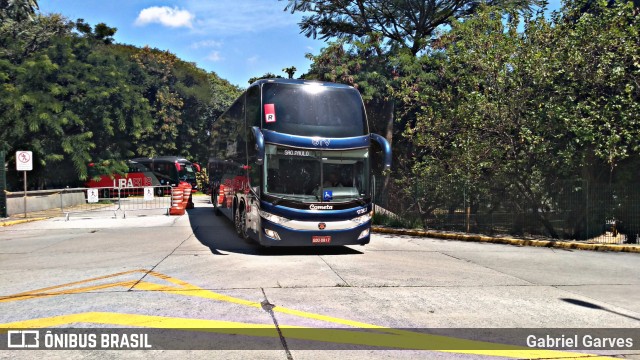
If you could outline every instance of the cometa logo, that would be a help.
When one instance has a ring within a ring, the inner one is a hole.
[[[333,206],[331,205],[319,205],[311,204],[309,207],[310,210],[332,210],[333,208]]]

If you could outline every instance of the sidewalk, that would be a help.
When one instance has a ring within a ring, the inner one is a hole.
[[[565,249],[577,249],[581,250],[604,251],[621,252],[640,253],[640,245],[634,244],[608,244],[590,243],[586,241],[534,239],[523,239],[508,237],[495,237],[477,234],[471,234],[450,232],[426,230],[416,230],[400,229],[377,226],[372,226],[372,232],[397,235],[405,235],[450,240],[478,242],[505,244],[520,246],[526,246],[545,247]]]
[[[26,219],[24,213],[12,215],[6,218],[0,218],[0,227],[9,226],[18,224],[47,219],[55,217],[63,217],[64,215],[59,207],[52,209],[34,212],[28,212]]]

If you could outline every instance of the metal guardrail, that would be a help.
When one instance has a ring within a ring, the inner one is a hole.
[[[65,189],[61,191],[61,202],[60,207],[67,221],[72,214],[86,216],[92,213],[101,212],[112,212],[114,217],[117,217],[117,212],[121,211],[125,219],[128,212],[150,210],[164,210],[168,216],[171,205],[171,198],[172,188],[169,186],[154,186],[150,187],[127,187],[121,188],[113,187]],[[83,197],[83,201],[74,205],[66,206],[62,200],[65,193],[72,192],[76,192],[81,189]]]

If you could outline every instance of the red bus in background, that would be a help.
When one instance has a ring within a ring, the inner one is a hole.
[[[158,180],[160,185],[165,185],[173,187],[177,186],[181,182],[185,182],[191,185],[192,189],[192,192],[196,192],[198,189],[196,178],[196,173],[200,171],[200,165],[191,162],[184,158],[175,156],[160,156],[162,157],[146,158],[136,158],[131,161],[133,161],[143,165],[150,169]]]
[[[99,175],[97,181],[93,163],[89,164],[89,180],[84,184],[89,188],[101,188],[99,196],[104,198],[118,197],[118,190],[120,188],[121,196],[136,195],[142,195],[142,187],[161,186],[160,182],[151,170],[145,166],[135,161],[128,161],[128,171],[123,175],[118,174],[108,175]],[[163,188],[156,188],[156,195],[160,196],[165,194]]]

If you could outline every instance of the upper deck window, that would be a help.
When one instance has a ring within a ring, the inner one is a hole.
[[[265,129],[300,136],[313,136],[335,138],[360,136],[368,134],[368,128],[363,104],[359,92],[354,88],[325,86],[318,84],[298,84],[264,83],[263,88],[263,104],[273,104],[275,111],[275,122],[262,122]]]

